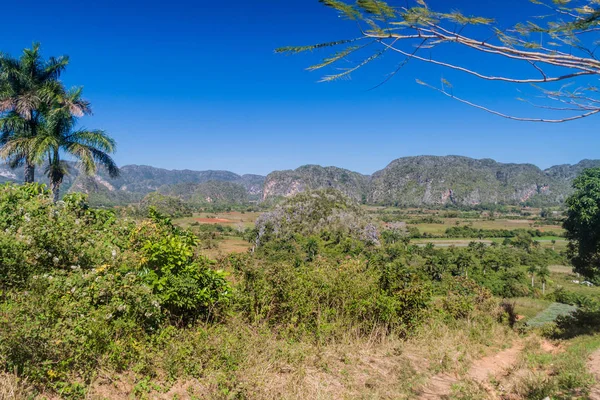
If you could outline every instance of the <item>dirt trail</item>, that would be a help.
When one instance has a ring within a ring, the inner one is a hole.
[[[519,343],[510,348],[499,352],[493,355],[487,356],[475,361],[464,378],[470,379],[479,383],[486,387],[489,376],[497,376],[517,362],[518,356],[523,348],[522,344]],[[434,376],[418,398],[422,400],[437,399],[447,399],[451,392],[452,385],[460,381],[460,377],[451,375],[445,373]]]
[[[590,357],[588,363],[588,367],[591,373],[594,374],[598,382],[591,390],[590,395],[590,400],[600,400],[600,350],[596,350]]]

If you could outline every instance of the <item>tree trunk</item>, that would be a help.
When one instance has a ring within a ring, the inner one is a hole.
[[[53,195],[53,201],[56,203],[59,199],[60,187],[60,183],[54,182],[52,183],[51,184],[51,188]]]
[[[534,287],[534,275],[532,275],[531,280],[531,286]]]
[[[545,282],[543,282],[542,285],[542,290],[544,296],[545,294]]]
[[[25,173],[24,179],[25,183],[33,183],[34,181],[35,169],[35,165],[31,163],[28,161],[26,161],[24,175]]]

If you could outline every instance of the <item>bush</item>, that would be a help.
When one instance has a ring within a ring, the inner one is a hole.
[[[492,295],[489,290],[478,285],[475,281],[462,277],[454,277],[448,279],[446,283],[447,294],[442,300],[442,308],[447,315],[454,319],[469,318],[476,309],[483,310],[489,309],[492,304]]]
[[[140,275],[159,297],[160,304],[167,309],[172,316],[188,320],[204,316],[218,303],[227,301],[228,293],[228,285],[223,272],[211,270],[208,259],[195,255],[195,249],[198,244],[195,236],[191,233],[173,226],[170,220],[151,210],[152,222],[136,233],[143,242],[140,252],[142,256]]]
[[[359,259],[347,259],[338,264],[319,257],[314,262],[297,265],[290,263],[264,263],[246,256],[231,256],[227,261],[234,270],[239,284],[236,291],[236,306],[251,322],[264,322],[276,329],[298,336],[308,335],[319,340],[334,336],[345,334],[350,330],[366,333],[377,327],[404,332],[408,331],[422,319],[430,297],[427,284],[418,284],[414,275],[396,271],[386,272],[373,268],[366,268],[364,262]]]
[[[0,187],[0,281],[3,291],[0,307],[0,364],[6,370],[28,376],[33,382],[52,386],[64,395],[81,396],[81,382],[89,382],[95,368],[101,363],[108,363],[116,369],[126,368],[137,357],[136,342],[174,322],[188,322],[199,318],[211,320],[228,301],[230,288],[222,272],[213,270],[209,261],[196,253],[197,241],[193,234],[173,226],[169,219],[153,210],[151,219],[139,222],[115,218],[113,212],[89,209],[84,195],[72,193],[56,204],[51,201],[49,191],[37,184],[21,186],[9,184]],[[76,370],[77,377],[68,376]]]
[[[70,194],[65,196],[63,201],[56,204],[52,202],[49,192],[41,185],[35,184],[24,186],[7,184],[0,187],[0,252],[2,256],[0,263],[0,284],[4,287],[22,287],[30,276],[58,269],[69,270],[73,267],[88,269],[105,264],[115,264],[118,260],[124,237],[131,227],[127,222],[117,222],[113,213],[108,211],[89,209],[82,196],[78,194]]]
[[[159,299],[137,274],[130,272],[120,272],[108,267],[101,267],[95,270],[60,271],[33,277],[26,293],[0,305],[0,352],[1,362],[8,371],[16,371],[34,381],[51,383],[70,380],[68,376],[71,371],[79,371],[79,378],[87,382],[103,356],[116,357],[122,368],[127,362],[127,354],[110,354],[121,341],[141,336],[144,332],[156,330],[165,317]]]

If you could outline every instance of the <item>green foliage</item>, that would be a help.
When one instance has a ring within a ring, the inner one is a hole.
[[[225,279],[223,272],[209,269],[210,262],[205,258],[195,256],[195,249],[197,245],[196,237],[190,232],[185,231],[173,226],[169,219],[151,209],[151,214],[154,225],[151,230],[142,230],[143,245],[140,250],[142,258],[140,275],[159,297],[161,305],[167,309],[172,316],[182,318],[187,320],[206,315],[210,309],[220,302],[226,301],[228,294],[228,284]]]
[[[470,317],[476,309],[485,309],[489,310],[491,304],[492,294],[489,290],[478,285],[475,281],[462,277],[455,277],[445,282],[445,290],[447,294],[442,300],[442,308],[452,319],[460,319]]]
[[[85,113],[89,108],[86,102],[70,102],[65,88],[59,79],[62,73],[68,64],[69,60],[67,56],[53,57],[46,60],[42,58],[39,43],[34,43],[31,49],[24,49],[20,59],[13,58],[5,54],[0,54],[0,101],[2,105],[0,113],[0,142],[1,148],[0,157],[4,158],[11,166],[19,166],[25,164],[25,182],[33,183],[36,160],[36,151],[32,145],[32,141],[36,140],[54,105],[59,102],[69,106],[74,112]]]
[[[210,262],[196,253],[197,242],[194,235],[173,226],[169,220],[153,210],[151,220],[137,222],[116,218],[113,212],[88,208],[84,194],[68,194],[60,203],[54,203],[45,187],[35,184],[21,186],[7,184],[0,187],[0,281],[3,291],[0,303],[0,363],[5,369],[23,374],[37,384],[43,384],[71,397],[79,397],[82,389],[73,381],[89,382],[99,364],[105,362],[118,370],[128,367],[138,354],[132,343],[164,328],[171,322],[212,319],[225,304],[231,290],[222,272],[212,270]]]
[[[18,298],[11,299],[0,306],[0,358],[8,371],[17,371],[35,382],[52,382],[66,379],[69,371],[80,371],[84,380],[89,380],[102,355],[118,358],[119,354],[110,354],[116,344],[124,338],[140,336],[146,329],[151,331],[157,328],[165,316],[158,299],[136,273],[115,270],[108,267],[100,267],[94,270],[56,271],[52,273],[33,276],[26,293]],[[125,358],[120,363],[128,363]]]
[[[567,199],[566,203],[568,208],[567,215],[564,225],[567,232],[566,236],[570,240],[569,251],[571,259],[576,271],[596,282],[600,282],[600,168],[587,169],[574,182],[575,193]]]
[[[514,229],[510,230],[506,229],[478,229],[465,225],[461,226],[458,226],[447,228],[444,236],[450,238],[514,238],[518,237],[525,238],[529,236],[529,243],[531,246],[531,239],[535,237],[552,236],[556,236],[553,232],[543,231],[543,232],[538,229]]]
[[[402,332],[408,331],[422,320],[431,295],[425,282],[419,282],[418,277],[401,268],[397,270],[365,268],[364,262],[359,259],[351,259],[338,263],[319,257],[313,262],[296,265],[292,263],[262,263],[248,257],[230,256],[229,260],[240,283],[236,292],[236,306],[252,321],[265,323],[296,336],[308,335],[318,340],[326,340],[333,336],[342,335],[351,330],[367,333],[377,326]]]

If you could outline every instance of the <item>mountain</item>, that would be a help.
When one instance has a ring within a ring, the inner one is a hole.
[[[502,163],[489,159],[475,159],[459,156],[417,156],[400,158],[391,162],[388,166],[370,176],[334,167],[304,166],[292,171],[277,171],[267,175],[263,192],[263,200],[276,197],[286,197],[308,189],[328,188],[332,187],[340,190],[352,198],[371,204],[414,206],[452,204],[470,206],[481,204],[527,204],[540,206],[561,204],[570,193],[572,180],[586,168],[600,166],[600,160],[584,160],[575,165],[562,165],[543,170],[532,164],[520,164]]]
[[[316,165],[306,165],[295,170],[277,171],[271,173],[267,176],[265,181],[262,195],[264,200],[274,197],[288,197],[300,192],[313,189],[328,188],[334,188],[344,193],[349,197],[359,201],[364,200],[367,196],[369,184],[369,176],[364,175],[344,169],[333,167],[323,167]]]
[[[404,157],[393,161],[384,169],[375,173],[371,180],[368,201],[375,204],[426,205],[441,205],[449,203],[464,205],[491,204],[517,204],[533,201],[555,204],[563,200],[565,195],[564,188],[558,189],[555,179],[534,165],[528,164],[503,164],[490,159],[480,160],[457,156],[438,157],[434,156]]]
[[[176,191],[187,192],[186,196],[198,200],[202,197],[207,198],[214,198],[217,202],[222,200],[227,203],[236,202],[246,202],[250,200],[259,200],[262,195],[262,187],[266,177],[258,175],[239,175],[229,171],[215,171],[169,170],[141,165],[127,165],[120,168],[121,172],[120,176],[112,179],[105,170],[101,168],[96,176],[91,177],[80,174],[76,164],[69,163],[70,174],[66,177],[61,187],[61,192],[77,191],[89,194],[91,204],[100,206],[123,205],[140,201],[146,194],[157,191],[170,192]],[[23,182],[23,168],[11,169],[5,164],[0,164],[0,183],[10,181]],[[36,169],[36,180],[48,184],[48,180],[43,175],[44,167]],[[190,185],[189,189],[185,190],[175,187],[179,185]],[[227,182],[231,185],[222,185],[218,182]],[[203,186],[197,185],[211,182]],[[220,190],[224,191],[221,196]],[[191,193],[197,191],[196,195]]]
[[[600,160],[589,160],[585,159],[574,165],[565,164],[561,165],[554,166],[545,170],[548,175],[558,180],[562,180],[570,183],[574,178],[581,174],[584,169],[600,167]]]
[[[88,177],[79,173],[75,163],[70,164],[71,174],[65,178],[61,191],[78,191],[89,193],[91,204],[104,206],[121,205],[140,201],[149,193],[158,192],[198,204],[223,203],[229,204],[258,200],[268,200],[290,196],[310,189],[335,188],[357,201],[372,204],[419,206],[452,204],[461,205],[494,204],[527,204],[540,206],[561,204],[570,193],[572,180],[586,168],[600,167],[600,160],[584,160],[574,165],[559,165],[543,170],[532,164],[516,164],[502,163],[489,159],[475,159],[459,156],[417,156],[399,158],[371,176],[332,166],[305,165],[294,170],[274,171],[266,177],[258,175],[240,175],[227,171],[215,171],[169,170],[147,166],[128,165],[121,168],[121,175],[114,179],[101,169],[96,177]],[[12,181],[23,182],[23,168],[13,170],[0,163],[0,182]],[[47,183],[42,168],[35,169],[40,182]]]
[[[226,171],[213,171],[169,170],[140,165],[128,165],[120,168],[121,172],[119,178],[109,178],[105,171],[101,171],[98,176],[106,182],[99,182],[111,190],[119,190],[129,192],[146,194],[158,190],[161,186],[190,183],[201,183],[211,181],[224,181],[233,182],[241,180],[242,177],[232,172]],[[75,183],[77,186],[78,182],[76,179]]]
[[[243,185],[236,183],[224,181],[209,181],[201,183],[181,183],[173,185],[168,185],[160,187],[158,192],[164,195],[179,198],[187,202],[195,205],[218,204],[240,204],[249,202],[249,191]]]

